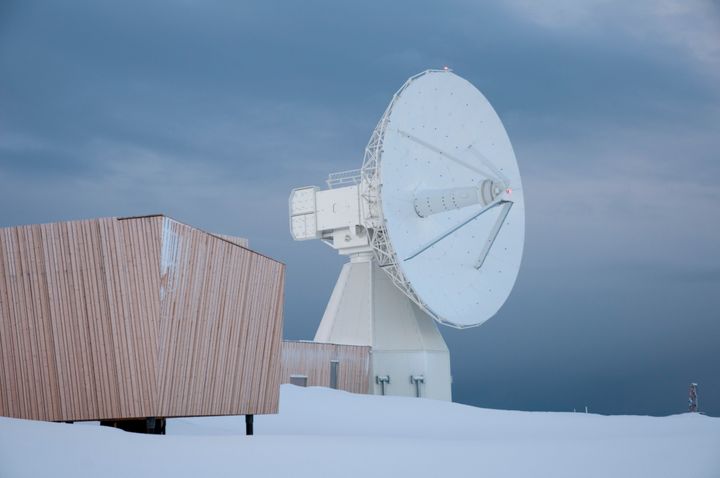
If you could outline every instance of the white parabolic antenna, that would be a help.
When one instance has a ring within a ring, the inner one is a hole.
[[[361,170],[330,174],[328,191],[313,187],[294,189],[290,200],[291,231],[296,240],[320,238],[351,258],[351,263],[372,262],[372,268],[382,270],[402,293],[419,309],[412,312],[420,330],[418,344],[428,343],[427,325],[423,323],[422,312],[441,323],[459,328],[477,326],[492,317],[507,299],[518,274],[524,242],[524,202],[519,171],[511,144],[499,117],[482,93],[469,82],[448,70],[428,70],[410,78],[394,96],[371,136]],[[382,343],[392,351],[393,337],[376,337],[377,329],[408,334],[409,320],[403,327],[377,327],[382,322],[401,321],[397,298],[390,300],[372,284],[354,293],[353,272],[343,270],[315,340],[332,341]],[[348,303],[348,294],[361,306],[366,298],[370,303],[368,318],[359,316]],[[358,336],[363,334],[362,321],[369,321],[370,335],[354,341],[352,329]],[[397,306],[383,306],[389,300]]]
[[[494,315],[505,301],[513,287],[520,265],[524,239],[524,207],[520,176],[511,144],[501,121],[485,97],[469,82],[448,71],[427,71],[409,80],[393,99],[377,128],[368,149],[362,171],[369,185],[368,198],[377,205],[373,226],[385,233],[374,238],[373,245],[378,261],[406,294],[440,322],[459,327],[479,325]]]

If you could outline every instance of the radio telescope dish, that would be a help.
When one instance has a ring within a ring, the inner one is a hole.
[[[433,320],[461,329],[478,325],[492,317],[506,300],[518,275],[524,240],[524,207],[521,180],[512,147],[502,123],[484,96],[472,85],[449,70],[428,70],[412,77],[396,92],[366,146],[362,169],[330,174],[326,190],[312,185],[292,190],[289,203],[290,230],[294,240],[321,240],[350,259],[343,266],[315,336],[315,342],[372,346],[369,389],[370,393],[415,396],[450,400],[452,384],[449,350]]]
[[[500,119],[486,98],[469,82],[447,70],[428,70],[408,80],[394,96],[377,126],[366,149],[362,172],[364,192],[368,199],[368,228],[374,231],[371,243],[378,263],[404,293],[438,321],[459,328],[479,325],[494,315],[506,300],[516,280],[521,260],[524,241],[524,206],[521,179],[512,146]]]

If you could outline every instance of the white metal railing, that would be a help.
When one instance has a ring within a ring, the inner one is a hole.
[[[339,172],[331,173],[328,177],[326,182],[329,188],[341,187],[346,186],[359,184],[361,179],[361,169],[356,169],[354,170],[350,170]]]

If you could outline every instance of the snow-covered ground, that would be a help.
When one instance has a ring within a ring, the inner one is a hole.
[[[244,437],[244,417],[218,417],[169,420],[167,436],[148,436],[85,424],[68,425],[0,418],[0,478],[53,476],[92,477],[135,477],[276,476],[281,477],[324,476],[357,477],[379,476],[438,477],[458,476],[539,477],[720,477],[720,419],[691,413],[660,418],[637,416],[600,416],[595,414],[500,411],[421,399],[357,395],[321,388],[301,388],[283,385],[279,415],[255,417],[255,437]]]

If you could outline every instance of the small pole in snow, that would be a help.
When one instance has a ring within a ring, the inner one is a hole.
[[[588,411],[588,407],[586,404],[585,408],[585,412],[587,415]]]
[[[698,398],[697,391],[698,383],[691,383],[689,389],[689,400],[688,398],[689,406],[689,412],[694,413],[698,412]]]

